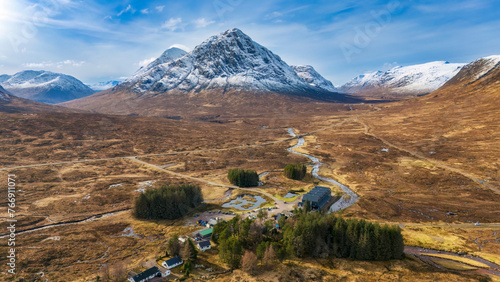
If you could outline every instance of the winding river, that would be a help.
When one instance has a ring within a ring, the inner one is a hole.
[[[300,137],[297,136],[292,128],[288,128],[287,131],[292,137],[298,137],[298,141],[297,144],[287,149],[289,152],[304,156],[311,160],[313,164],[313,168],[312,173],[313,177],[317,178],[317,179],[331,183],[340,187],[345,194],[336,202],[329,208],[329,213],[336,212],[349,207],[356,203],[360,197],[348,187],[332,179],[324,177],[318,175],[319,169],[322,164],[319,159],[313,156],[295,151],[294,149],[303,146],[305,142],[304,138],[300,136]]]

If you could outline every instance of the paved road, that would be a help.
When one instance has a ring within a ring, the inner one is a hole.
[[[500,276],[500,265],[494,263],[479,257],[474,256],[466,254],[460,254],[449,252],[430,249],[418,247],[409,246],[405,246],[404,250],[405,254],[414,256],[427,263],[437,268],[442,269],[446,269],[441,266],[437,264],[432,261],[433,257],[427,256],[424,254],[437,254],[450,255],[457,258],[465,258],[481,263],[488,265],[489,269],[480,269],[473,271],[465,271],[468,273],[487,274],[491,275]],[[454,261],[453,259],[449,261]]]
[[[423,155],[419,153],[403,148],[388,141],[387,140],[372,133],[370,133],[370,128],[365,122],[360,119],[356,117],[352,119],[357,119],[365,128],[365,134],[371,136],[380,140],[385,144],[390,147],[392,147],[410,154],[411,155],[420,159],[422,159],[434,164],[435,165],[442,168],[462,175],[470,179],[484,187],[491,190],[496,193],[500,194],[500,190],[488,184],[469,173],[452,167],[432,159],[430,159]]]

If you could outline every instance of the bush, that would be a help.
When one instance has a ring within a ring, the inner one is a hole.
[[[301,180],[305,177],[307,169],[305,165],[303,164],[289,164],[291,165],[287,165],[284,170],[284,175],[288,178],[296,180]]]
[[[227,176],[230,183],[239,187],[251,187],[258,186],[259,178],[257,172],[250,170],[246,171],[242,169],[230,169]]]

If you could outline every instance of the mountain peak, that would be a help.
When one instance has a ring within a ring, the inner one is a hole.
[[[130,88],[137,92],[165,92],[169,91],[198,92],[202,90],[217,89],[224,92],[230,89],[241,89],[259,91],[298,92],[319,92],[332,91],[334,86],[314,71],[313,75],[320,84],[327,86],[326,88],[306,81],[291,67],[284,62],[279,56],[254,41],[237,27],[212,36],[197,46],[189,54],[176,50],[176,56],[170,56],[172,52],[168,50],[157,59],[146,67],[138,70],[136,74],[117,87],[125,89]]]

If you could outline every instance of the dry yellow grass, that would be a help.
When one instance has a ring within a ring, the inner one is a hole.
[[[478,268],[472,266],[457,262],[448,260],[446,259],[431,259],[431,261],[445,268],[450,270],[461,271],[475,270]]]
[[[428,256],[433,257],[439,258],[456,261],[461,263],[480,268],[484,268],[486,269],[490,268],[489,266],[483,263],[472,260],[467,258],[444,254],[435,254],[421,253],[420,255]]]

